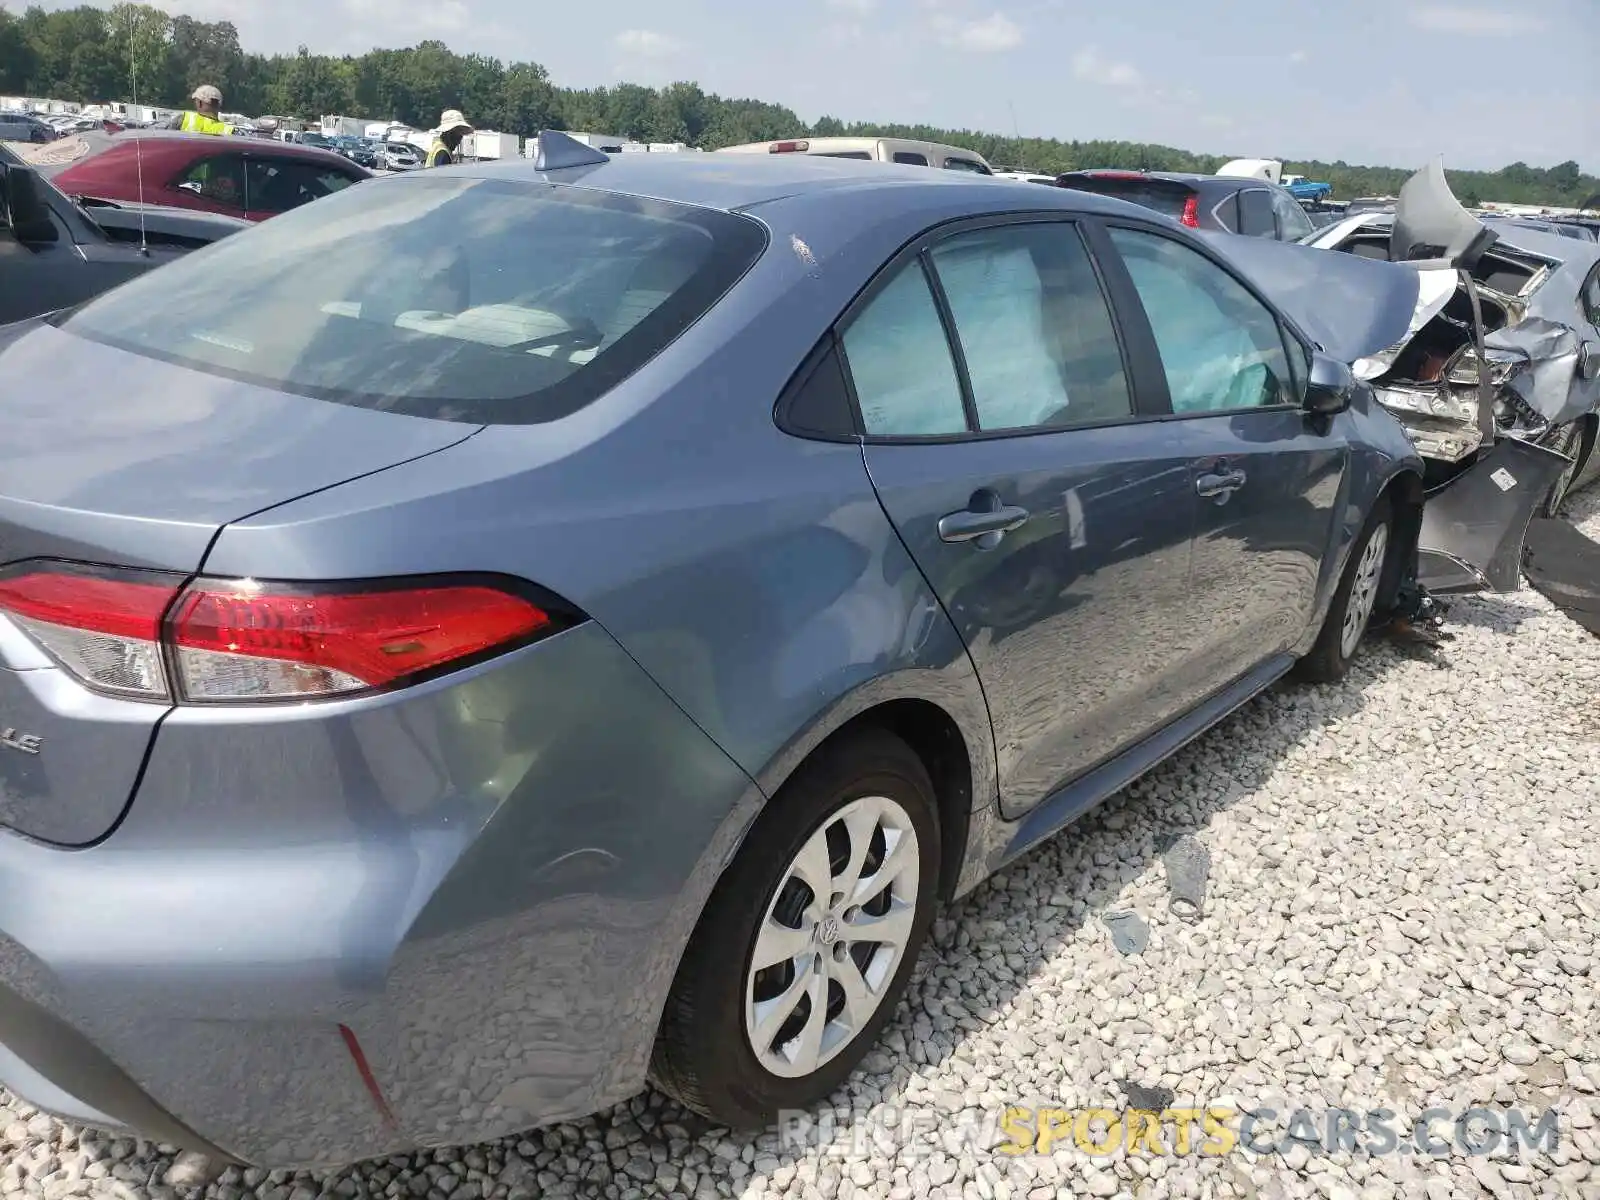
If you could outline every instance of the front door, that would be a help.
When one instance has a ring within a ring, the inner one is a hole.
[[[1173,716],[1167,679],[1178,660],[1169,636],[1181,615],[1195,509],[1189,460],[1165,441],[1160,422],[1141,422],[1134,380],[1084,242],[1071,221],[994,225],[944,236],[888,273],[847,321],[841,337],[866,439],[865,461],[882,504],[964,640],[983,686],[993,722],[1003,809],[1013,817]]]
[[[1319,577],[1331,543],[1349,450],[1334,421],[1306,416],[1300,407],[1310,355],[1267,306],[1222,266],[1193,248],[1153,230],[1114,226],[1109,232],[1148,319],[1166,377],[1173,416],[1169,432],[1188,459],[1197,514],[1190,572],[1190,618],[1205,635],[1181,688],[1196,701],[1294,645],[1315,619]]]

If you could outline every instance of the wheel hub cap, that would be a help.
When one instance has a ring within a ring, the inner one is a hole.
[[[763,1069],[783,1078],[799,1078],[812,1074],[846,1048],[880,1010],[908,948],[916,915],[921,866],[916,830],[906,810],[891,798],[876,796],[853,800],[832,813],[808,838],[784,872],[768,904],[745,966],[745,1035]]]

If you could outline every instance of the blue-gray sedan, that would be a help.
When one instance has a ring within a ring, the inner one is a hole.
[[[1402,335],[1416,303],[1415,271],[1300,247],[1240,269],[1216,246],[1149,211],[1064,189],[809,157],[602,156],[547,135],[538,161],[422,172],[353,188],[203,250],[73,310],[0,330],[0,1030],[0,1082],[50,1112],[256,1164],[311,1166],[488,1137],[598,1110],[654,1082],[716,1121],[749,1126],[824,1097],[848,1075],[891,1015],[938,903],[963,894],[1294,668],[1326,680],[1346,671],[1371,620],[1415,592],[1422,465],[1401,429],[1345,366]]]

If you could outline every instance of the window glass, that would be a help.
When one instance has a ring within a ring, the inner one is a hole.
[[[1590,273],[1582,293],[1582,301],[1587,319],[1593,324],[1600,326],[1600,265]]]
[[[1238,193],[1239,215],[1239,233],[1243,235],[1270,238],[1277,238],[1277,227],[1270,194],[1265,189],[1251,188]]]
[[[821,157],[830,157],[840,159],[871,161],[872,155],[866,151],[841,151],[843,152],[821,153],[817,155]]]
[[[246,161],[247,206],[250,211],[276,213],[285,212],[348,187],[354,180],[340,172],[318,164],[285,159],[252,157]]]
[[[178,187],[218,204],[242,209],[245,205],[245,175],[243,159],[236,155],[224,155],[202,159],[194,163],[178,177],[176,183]]]
[[[898,164],[922,166],[927,166],[928,162],[925,156],[919,153],[903,151],[897,151],[893,157],[893,161]]]
[[[940,435],[968,431],[960,386],[946,335],[919,261],[906,264],[851,322],[842,336],[866,434],[884,436]]]
[[[1167,377],[1174,413],[1214,412],[1295,403],[1297,395],[1277,318],[1236,280],[1204,256],[1170,238],[1114,227],[1110,235],[1122,253],[1153,330]]]
[[[1077,190],[1120,199],[1155,211],[1175,219],[1181,216],[1189,200],[1196,197],[1196,193],[1185,185],[1165,180],[1138,177],[1128,178],[1121,176],[1069,173],[1061,177],[1061,185]]]
[[[714,305],[767,245],[761,225],[738,215],[555,184],[480,179],[437,171],[353,187],[260,224],[248,237],[229,238],[107,292],[63,320],[62,329],[137,353],[283,390],[408,414],[482,423],[532,423],[564,416],[606,392],[647,362]]]
[[[983,165],[973,160],[952,157],[945,159],[944,169],[987,175],[991,173]]]
[[[949,304],[966,363],[981,429],[996,430],[1075,425],[1130,416],[1132,407],[1115,330],[1090,259],[1075,226],[1063,223],[1019,225],[956,236],[939,244],[931,255]]]
[[[1313,232],[1314,226],[1302,207],[1292,196],[1282,192],[1273,192],[1272,194],[1273,203],[1278,215],[1280,236],[1284,241],[1297,241]]]

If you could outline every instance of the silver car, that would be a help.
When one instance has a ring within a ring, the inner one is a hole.
[[[1415,309],[1418,276],[1405,267],[1266,241],[1244,271],[1213,243],[1147,210],[1065,189],[820,156],[605,155],[547,133],[534,160],[414,173],[346,190],[183,258],[75,309],[0,329],[0,1082],[34,1106],[249,1164],[315,1166],[497,1136],[604,1108],[654,1082],[714,1121],[755,1127],[826,1096],[848,1076],[894,1012],[938,905],[964,894],[1290,672],[1325,681],[1348,671],[1370,624],[1410,613],[1426,589],[1421,458],[1347,363],[1394,342]],[[1522,507],[1501,531],[1515,554],[1532,505],[1564,459],[1508,442]]]

